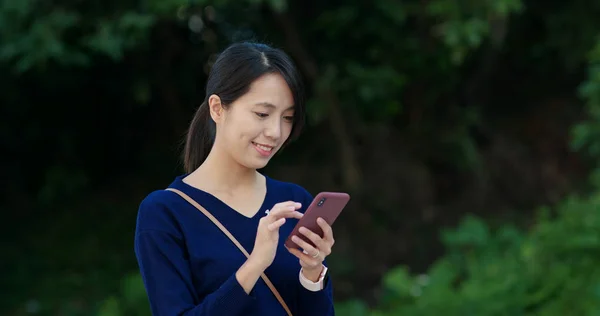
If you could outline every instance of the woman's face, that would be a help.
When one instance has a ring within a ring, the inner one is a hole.
[[[209,101],[212,116],[217,126],[215,146],[227,153],[238,163],[248,168],[257,169],[265,167],[271,158],[281,147],[289,137],[293,126],[294,110],[294,99],[285,79],[280,74],[268,74],[259,78],[251,84],[249,91],[224,109],[217,98],[211,97]]]

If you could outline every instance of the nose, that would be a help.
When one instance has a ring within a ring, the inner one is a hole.
[[[273,117],[272,119],[267,121],[266,124],[265,130],[264,132],[265,136],[273,140],[277,140],[281,137],[282,129],[282,122],[281,118]]]

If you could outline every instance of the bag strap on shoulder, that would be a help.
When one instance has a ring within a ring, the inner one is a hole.
[[[245,249],[229,231],[209,212],[207,210],[186,194],[179,190],[172,188],[165,189],[176,193],[199,210],[208,218],[230,239],[248,259],[249,256],[248,252]],[[289,316],[293,316],[289,308],[277,290],[267,276],[262,272],[261,277],[272,292],[283,307]]]

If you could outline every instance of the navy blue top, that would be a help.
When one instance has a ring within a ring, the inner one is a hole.
[[[154,316],[197,315],[232,315],[286,315],[284,309],[260,277],[249,295],[245,292],[235,277],[235,273],[247,259],[225,234],[202,213],[174,192],[159,190],[151,193],[142,201],[138,212],[135,236],[135,252],[148,296],[152,312]],[[253,248],[259,219],[277,203],[290,200],[302,203],[301,213],[312,201],[312,195],[298,185],[279,181],[266,177],[267,191],[265,199],[257,214],[250,218],[239,213],[211,194],[183,183],[184,174],[175,178],[169,187],[181,190],[205,208],[224,225],[250,254]],[[274,262],[265,272],[295,316],[334,315],[331,280],[329,279],[324,289],[317,292],[308,291],[299,282],[300,263],[284,246],[284,241],[297,223],[297,219],[288,219],[280,229],[280,241]]]

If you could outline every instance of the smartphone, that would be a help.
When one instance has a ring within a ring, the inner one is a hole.
[[[301,247],[291,240],[292,236],[296,235],[314,247],[314,243],[304,235],[299,232],[299,228],[304,226],[321,237],[323,237],[324,233],[316,221],[320,217],[324,219],[331,227],[335,221],[350,200],[349,194],[340,192],[320,192],[313,200],[304,213],[303,217],[299,221],[285,241],[285,245],[289,248],[294,248],[301,249]]]

